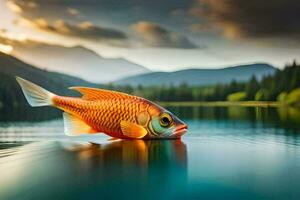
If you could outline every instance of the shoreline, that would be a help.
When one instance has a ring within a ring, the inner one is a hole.
[[[234,102],[228,101],[215,101],[211,102],[193,101],[188,101],[184,102],[157,102],[159,105],[164,106],[173,106],[190,107],[197,106],[202,107],[200,106],[211,107],[226,107],[233,106],[252,107],[273,107],[290,106],[292,106],[284,103],[273,101],[238,101]]]

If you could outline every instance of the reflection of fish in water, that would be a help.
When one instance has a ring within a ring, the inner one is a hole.
[[[17,80],[23,90],[24,94],[30,105],[35,107],[42,106],[54,106],[64,111],[65,133],[72,136],[87,133],[103,132],[112,137],[124,139],[131,139],[170,138],[179,138],[187,131],[187,125],[167,110],[147,100],[140,97],[134,96],[119,92],[92,88],[80,87],[72,87],[71,89],[78,91],[83,94],[83,98],[65,97],[56,95],[24,79],[17,77]]]
[[[141,140],[116,140],[110,142],[107,144],[102,144],[88,143],[84,145],[80,145],[72,147],[68,147],[69,150],[78,152],[79,158],[84,160],[89,159],[97,159],[101,160],[101,164],[105,164],[106,161],[108,165],[112,161],[118,161],[124,164],[149,165],[155,163],[159,163],[161,164],[167,162],[178,163],[175,165],[185,166],[187,161],[186,148],[185,144],[180,140],[149,140],[145,141]]]
[[[88,143],[81,145],[69,146],[64,146],[70,153],[69,155],[75,155],[76,157],[71,156],[78,161],[77,167],[82,171],[76,172],[84,174],[85,180],[92,180],[90,184],[80,182],[85,186],[77,186],[80,188],[88,186],[88,188],[100,194],[103,199],[115,199],[119,198],[132,199],[157,199],[185,199],[181,196],[176,195],[185,192],[188,179],[187,168],[187,152],[186,145],[180,140],[115,140],[104,144],[94,144]]]

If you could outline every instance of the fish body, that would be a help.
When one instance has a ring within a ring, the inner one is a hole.
[[[180,138],[187,130],[187,125],[170,112],[156,104],[143,98],[119,92],[94,88],[80,87],[73,87],[69,88],[79,92],[83,95],[81,98],[60,96],[52,93],[24,79],[17,77],[17,80],[20,85],[29,104],[33,106],[53,106],[64,111],[64,120],[65,132],[67,135],[74,136],[86,133],[93,134],[102,132],[114,138],[127,139],[147,139],[170,138]]]

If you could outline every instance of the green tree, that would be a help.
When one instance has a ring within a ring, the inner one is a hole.
[[[255,95],[259,89],[259,85],[257,80],[255,76],[253,75],[250,80],[246,85],[245,90],[247,96],[246,97],[247,100],[254,100],[255,96]]]

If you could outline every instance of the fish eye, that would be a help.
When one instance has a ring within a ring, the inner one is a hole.
[[[162,127],[166,127],[170,126],[173,122],[173,119],[170,114],[166,113],[163,113],[160,118],[160,124]]]

